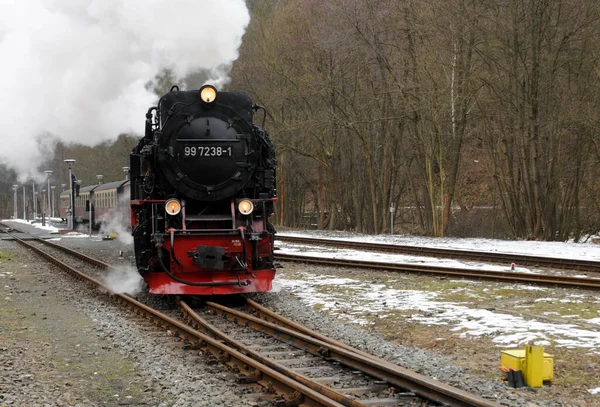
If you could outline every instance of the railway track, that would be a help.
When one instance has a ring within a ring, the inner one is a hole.
[[[276,406],[368,406],[441,405],[455,407],[500,407],[496,403],[410,371],[323,337],[292,322],[281,318],[274,313],[250,301],[246,305],[247,313],[210,302],[204,306],[208,313],[203,318],[181,299],[179,304],[186,319],[177,319],[156,310],[125,294],[114,294],[109,297],[190,344],[189,348],[202,350],[215,361],[229,365],[238,374],[239,386],[257,386],[261,390],[254,390],[260,399]],[[38,240],[30,242],[15,238],[18,243],[34,251],[78,279],[109,293],[109,287],[41,249],[39,243],[57,250],[63,250],[85,262],[92,262],[94,267],[109,268],[107,264],[54,243]],[[206,317],[215,323],[209,323]]]
[[[195,310],[180,300],[180,305],[188,320],[193,322],[195,326],[218,339],[264,363],[274,369],[327,396],[345,406],[386,406],[423,405],[423,398],[446,406],[465,405],[496,405],[488,401],[372,356],[322,337],[303,328],[295,329],[294,324],[249,301],[245,312],[208,301],[204,310]],[[274,323],[253,315],[249,312],[265,315],[265,311],[280,324]]]
[[[600,272],[600,262],[591,260],[565,259],[518,254],[484,252],[416,246],[337,240],[308,238],[276,235],[276,240],[281,242],[323,246],[345,248],[367,251],[398,254],[459,259],[505,264],[515,263],[535,267],[596,272]]]
[[[310,264],[317,264],[326,266],[360,268],[375,270],[422,274],[446,277],[500,281],[505,281],[513,283],[520,283],[581,289],[600,290],[600,278],[571,277],[571,276],[514,272],[508,272],[448,267],[421,265],[392,263],[325,258],[287,254],[277,254],[277,259],[283,261],[300,262]]]

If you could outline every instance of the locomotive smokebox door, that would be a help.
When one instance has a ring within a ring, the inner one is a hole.
[[[191,257],[194,259],[194,263],[197,267],[209,269],[224,269],[224,261],[226,258],[226,249],[222,247],[204,246],[199,246],[196,248],[196,252],[190,252]]]

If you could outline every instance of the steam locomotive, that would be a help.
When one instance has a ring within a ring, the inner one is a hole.
[[[150,108],[146,115],[145,135],[130,154],[131,224],[137,268],[149,287],[151,294],[186,294],[209,295],[267,291],[271,289],[275,271],[273,261],[274,229],[269,220],[273,213],[276,200],[276,159],[274,147],[267,132],[253,121],[256,112],[263,112],[263,127],[266,113],[264,108],[255,104],[246,93],[218,91],[214,86],[207,85],[196,91],[181,91],[176,86],[160,98],[158,106]]]

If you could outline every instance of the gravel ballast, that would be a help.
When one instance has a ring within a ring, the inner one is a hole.
[[[13,242],[0,242],[0,277],[2,298],[0,312],[0,407],[13,406],[75,406],[79,407],[102,406],[242,406],[255,405],[253,401],[235,392],[235,386],[228,386],[223,383],[235,383],[233,374],[221,367],[204,363],[204,357],[190,354],[182,349],[182,344],[167,333],[135,317],[107,300],[106,295],[89,291],[83,283],[74,280],[53,266],[46,266],[37,256]]]
[[[34,298],[40,298],[45,290],[45,298],[51,298],[64,309],[70,309],[86,321],[75,326],[69,324],[77,318],[67,316],[56,319],[54,342],[64,341],[65,337],[80,335],[75,344],[65,344],[65,352],[58,350],[59,357],[89,352],[98,359],[109,360],[107,354],[117,355],[126,373],[112,374],[100,387],[108,391],[102,393],[89,391],[96,377],[88,377],[89,372],[68,378],[69,385],[60,382],[60,373],[49,374],[49,381],[53,387],[49,398],[44,399],[49,390],[39,372],[50,365],[48,361],[38,360],[45,368],[29,368],[26,363],[19,365],[11,379],[0,380],[0,393],[6,397],[0,400],[0,405],[60,406],[65,405],[98,406],[103,405],[172,406],[236,406],[253,405],[252,401],[233,391],[234,378],[232,374],[220,367],[205,365],[203,357],[188,354],[182,350],[181,344],[164,334],[158,334],[154,326],[146,326],[116,306],[106,302],[106,296],[99,294],[82,297],[76,295],[83,285],[51,267],[40,267],[41,260],[12,243],[5,242],[0,248],[1,253],[14,253],[9,266],[2,257],[0,273],[11,270],[12,274],[0,276],[3,288],[3,301],[10,302],[15,309],[26,309],[18,315],[25,316],[24,321],[29,321],[27,304]],[[535,401],[535,392],[525,389],[516,390],[508,388],[499,382],[473,377],[446,357],[437,353],[400,345],[385,340],[375,332],[371,332],[359,326],[342,322],[307,306],[290,292],[283,291],[276,293],[258,294],[251,297],[286,316],[322,333],[426,375],[494,400],[506,406],[582,407],[588,404],[553,401]],[[109,263],[131,263],[132,247],[116,241],[98,241],[64,238],[57,243],[88,253]],[[24,359],[17,347],[24,340],[12,333],[0,340],[0,353],[3,362],[12,360],[13,364]],[[31,381],[32,397],[22,404],[20,389],[21,383],[13,381],[20,376]],[[63,402],[53,392],[64,391],[66,386],[72,400]],[[8,319],[14,325],[11,332],[24,328],[14,319]],[[3,314],[0,322],[4,327],[6,318]],[[107,353],[93,354],[95,348]],[[122,381],[110,382],[115,376]],[[78,342],[86,345],[76,347]]]

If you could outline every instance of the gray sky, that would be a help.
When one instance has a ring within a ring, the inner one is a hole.
[[[163,69],[171,68],[179,78],[199,69],[211,69],[224,64],[229,64],[237,58],[242,36],[249,21],[249,15],[244,0],[0,0],[0,161],[17,170],[21,179],[33,175],[31,167],[50,154],[51,143],[40,144],[37,140],[49,140],[48,133],[65,142],[76,142],[91,145],[117,137],[119,133],[131,131],[142,133],[145,113],[155,99],[143,86]],[[218,82],[223,82],[223,78],[214,78]]]

